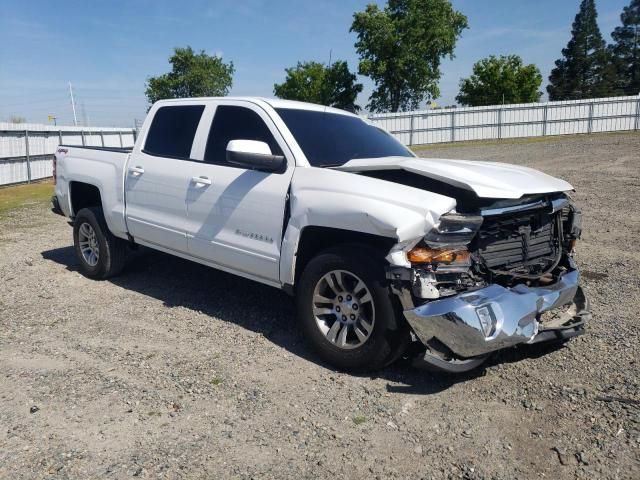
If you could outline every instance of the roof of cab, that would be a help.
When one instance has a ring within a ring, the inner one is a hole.
[[[195,101],[209,101],[214,100],[249,101],[255,103],[265,103],[276,109],[291,109],[313,111],[319,111],[352,116],[357,116],[356,114],[343,110],[316,104],[305,102],[264,97],[250,96],[230,96],[226,97],[199,97],[172,99],[161,100],[157,102],[162,104],[167,103],[176,103],[183,102],[192,103]]]

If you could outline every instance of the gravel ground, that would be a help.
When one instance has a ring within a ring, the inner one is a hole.
[[[111,281],[93,282],[78,274],[71,246],[71,228],[42,205],[27,206],[0,220],[0,478],[436,478],[493,479],[534,478],[640,478],[640,405],[638,327],[637,316],[640,275],[640,134],[615,134],[495,144],[487,143],[433,147],[420,152],[421,156],[497,160],[528,165],[569,180],[577,189],[576,199],[586,213],[584,237],[577,254],[595,317],[587,334],[560,348],[522,347],[499,354],[483,370],[456,376],[418,371],[401,362],[370,377],[338,373],[316,362],[297,330],[291,299],[279,291],[146,249],[135,253],[123,275]]]

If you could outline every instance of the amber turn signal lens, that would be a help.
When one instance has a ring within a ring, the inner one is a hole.
[[[442,263],[467,262],[470,256],[468,250],[446,250],[434,249],[423,247],[416,247],[408,252],[407,255],[408,260],[412,263]]]

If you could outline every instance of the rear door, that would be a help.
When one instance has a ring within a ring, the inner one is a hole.
[[[155,111],[142,147],[134,149],[125,174],[126,216],[128,230],[136,240],[141,240],[150,244],[181,252],[187,252],[186,221],[186,200],[191,183],[188,166],[191,162],[191,153],[197,129],[205,108],[204,104],[188,104],[172,105],[162,105]]]
[[[259,106],[250,102],[219,100],[216,104],[204,151],[204,161],[201,165],[193,164],[192,176],[210,178],[213,184],[206,186],[192,185],[187,200],[188,223],[187,230],[189,253],[245,276],[269,283],[279,284],[279,262],[287,195],[294,168],[294,158],[268,114]],[[230,140],[255,140],[267,142],[273,154],[286,155],[287,169],[279,173],[268,173],[246,169],[228,164],[226,160],[226,147]]]

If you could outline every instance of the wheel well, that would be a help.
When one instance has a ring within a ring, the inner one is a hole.
[[[90,184],[78,182],[71,182],[70,187],[71,203],[73,214],[75,215],[83,208],[99,206],[102,206],[100,191],[96,186]]]
[[[397,239],[359,232],[327,227],[309,226],[303,229],[300,238],[296,257],[295,274],[296,285],[299,277],[310,260],[314,258],[318,253],[329,248],[345,244],[364,244],[378,251],[381,255],[385,255],[397,243]]]

